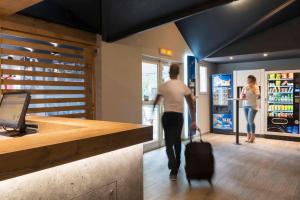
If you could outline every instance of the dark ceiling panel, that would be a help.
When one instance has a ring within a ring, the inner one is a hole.
[[[231,43],[263,31],[299,15],[300,5],[300,0],[294,0],[294,3],[278,13],[267,16],[275,9],[279,7],[286,2],[290,2],[293,0],[242,0],[231,2],[234,0],[44,0],[43,2],[21,11],[21,14],[33,17],[87,31],[102,34],[103,40],[110,42],[126,37],[132,34],[158,26],[171,21],[175,21],[181,33],[196,56],[200,59],[210,56]]]
[[[45,20],[51,22],[64,25],[75,28],[91,32],[100,33],[101,31],[101,0],[45,0],[40,3],[26,9],[20,12],[20,13],[28,16]]]
[[[165,23],[181,19],[188,16],[195,14],[207,9],[233,1],[231,0],[176,0],[178,1],[170,0],[102,0],[102,11],[103,15],[102,19],[103,29],[103,39],[106,41],[114,41],[138,32],[146,30]]]
[[[101,32],[101,0],[47,0],[53,2],[54,2],[64,8],[69,10],[77,16],[82,22],[95,30],[99,33]]]
[[[208,58],[221,57],[226,57],[238,55],[249,54],[263,53],[267,53],[271,54],[270,52],[278,51],[282,51],[294,49],[300,49],[300,39],[299,35],[300,31],[300,16],[291,19],[286,21],[276,26],[271,27],[265,30],[255,34],[239,40],[222,49]]]
[[[69,26],[79,29],[102,34],[103,40],[111,42],[123,38],[135,33],[146,30],[165,23],[181,19],[198,13],[204,10],[233,1],[234,0],[176,0],[178,1],[170,0],[44,0],[44,1],[36,5],[22,11],[19,13],[29,16],[46,20],[47,21]]]
[[[212,63],[217,63],[221,64],[230,63],[251,62],[254,62],[266,60],[274,60],[285,59],[296,58],[300,58],[300,49],[294,49],[290,50],[280,51],[273,52],[266,57],[262,56],[262,54],[261,53],[251,54],[246,54],[234,56],[234,60],[230,60],[227,56],[225,57],[217,57],[203,59],[206,61]],[[259,68],[263,67],[258,65],[257,67]]]
[[[269,18],[261,24],[251,31],[241,39],[243,39],[249,36],[251,36],[258,33],[266,30],[273,27],[290,20],[295,18],[299,16],[300,14],[300,1],[295,0],[294,2],[284,9],[278,13]]]
[[[200,60],[210,55],[234,39],[247,29],[255,24],[278,7],[287,2],[287,0],[240,0],[223,6],[217,7],[180,21],[176,22],[177,26],[193,52]],[[259,24],[254,28],[259,28],[261,24]],[[251,31],[256,30],[252,29]]]

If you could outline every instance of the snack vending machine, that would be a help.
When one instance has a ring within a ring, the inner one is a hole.
[[[267,131],[272,132],[292,134],[299,134],[299,107],[300,73],[288,72],[267,72],[267,90],[268,94],[267,103]]]
[[[215,74],[213,75],[212,76],[212,129],[214,133],[232,133],[233,129],[233,103],[232,101],[228,101],[229,98],[232,98],[233,94],[233,86],[232,75],[230,74]]]

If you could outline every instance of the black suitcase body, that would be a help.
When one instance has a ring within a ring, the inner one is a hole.
[[[212,179],[214,175],[215,165],[214,167],[215,164],[212,145],[211,144],[207,142],[203,142],[202,139],[198,142],[193,142],[191,136],[190,138],[191,142],[186,145],[185,154],[186,164],[185,169],[186,173],[186,177],[189,183],[190,184],[191,184],[191,180],[207,180],[211,185],[212,187]],[[200,135],[201,137],[201,133],[199,129]]]

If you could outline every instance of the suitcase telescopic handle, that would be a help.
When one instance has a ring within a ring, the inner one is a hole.
[[[198,131],[200,136],[200,140],[202,143],[202,135],[201,131],[199,127],[197,127],[196,129],[196,133]],[[192,142],[192,138],[193,136],[192,133],[191,135],[192,131],[190,131],[189,138],[190,138],[190,142]]]

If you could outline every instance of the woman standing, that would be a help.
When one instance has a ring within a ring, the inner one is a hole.
[[[255,140],[255,124],[254,122],[255,116],[258,110],[258,106],[257,101],[260,97],[260,93],[259,88],[256,82],[256,77],[252,75],[249,75],[247,79],[247,85],[243,87],[240,98],[245,99],[244,104],[243,103],[247,124],[247,138],[246,142],[253,143]]]

